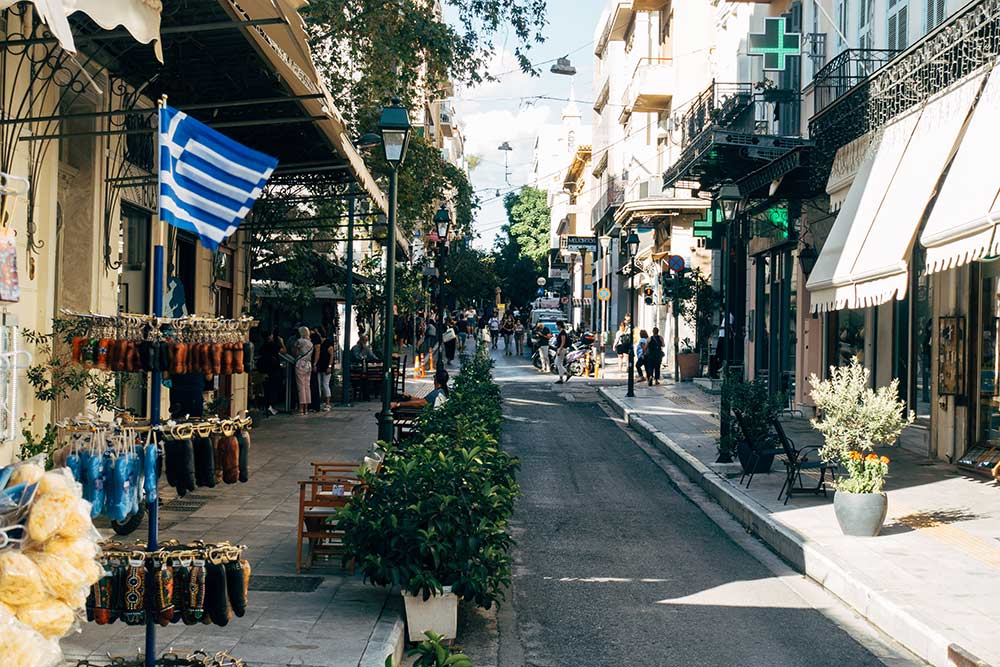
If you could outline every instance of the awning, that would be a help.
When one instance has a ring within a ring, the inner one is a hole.
[[[997,201],[1000,190],[1000,179],[994,166],[1000,151],[1000,135],[995,127],[1000,114],[1000,67],[993,70],[970,120],[964,136],[919,241],[926,249],[926,269],[932,273],[963,265],[987,255],[997,254],[1000,242],[993,231],[1000,220],[1000,206]]]
[[[574,298],[572,306],[577,307],[581,307],[588,306],[592,305],[593,301],[591,297],[585,297],[583,298]]]
[[[76,47],[68,16],[76,12],[83,12],[106,31],[122,25],[139,43],[146,44],[154,42],[154,50],[157,58],[163,63],[163,55],[160,40],[160,15],[162,8],[161,0],[31,0],[37,13],[63,48],[70,52],[76,52]],[[9,8],[21,0],[0,0],[0,10]]]
[[[910,113],[889,123],[883,130],[881,139],[873,143],[876,148],[873,157],[864,159],[807,283],[814,311],[836,310],[847,307],[854,307],[856,303],[856,291],[852,273],[855,261],[871,229],[871,224],[886,193],[919,118],[919,113]]]
[[[887,191],[880,203],[852,270],[852,278],[856,285],[857,307],[876,306],[905,295],[908,283],[908,260],[917,231],[940,176],[953,152],[956,142],[985,76],[981,74],[969,78],[931,98],[920,114],[920,118]]]
[[[870,132],[837,149],[825,189],[830,198],[830,213],[841,210],[851,186],[871,146],[874,132]]]

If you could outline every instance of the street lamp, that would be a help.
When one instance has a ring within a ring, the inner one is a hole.
[[[609,283],[606,267],[607,259],[611,241],[611,237],[607,235],[602,235],[598,237],[600,252],[600,258],[597,264],[598,268],[600,281],[599,282],[601,288],[607,288]],[[608,300],[600,300],[598,306],[598,315],[600,320],[598,329],[601,336],[601,342],[600,347],[602,356],[601,361],[602,369],[605,361],[607,337],[607,318]]]
[[[394,330],[394,307],[398,170],[404,162],[410,137],[411,126],[406,108],[402,107],[398,98],[393,98],[391,105],[383,108],[378,126],[381,135],[385,158],[390,168],[389,179],[389,202],[387,238],[387,258],[385,292],[385,310],[383,339],[383,357],[384,379],[382,402],[382,409],[379,422],[379,439],[391,444],[393,433],[393,425],[390,405],[394,387],[392,371],[393,334]]]
[[[437,309],[439,316],[438,327],[440,332],[444,332],[444,315],[443,292],[445,277],[445,269],[444,260],[448,252],[447,242],[452,218],[446,204],[442,202],[439,209],[434,215],[433,220],[438,236],[437,256],[438,274],[438,290]],[[444,364],[443,344],[441,342],[442,338],[439,333],[438,340],[439,357],[438,355],[439,367]]]
[[[744,280],[746,276],[736,276],[737,267],[732,265],[736,263],[737,253],[742,253],[741,234],[737,221],[739,206],[742,200],[740,189],[736,184],[728,183],[720,187],[715,198],[723,219],[726,224],[726,233],[722,266],[723,272],[722,289],[723,314],[722,331],[724,335],[723,345],[722,372],[723,389],[720,404],[720,438],[724,443],[730,440],[732,425],[729,400],[730,364],[736,342],[735,319],[732,314],[736,300],[733,293],[733,288],[736,281]],[[732,462],[730,447],[720,447],[717,462],[724,463]]]
[[[634,379],[635,343],[634,339],[635,323],[635,291],[634,278],[635,272],[634,261],[637,254],[640,242],[638,235],[632,229],[625,242],[629,258],[628,270],[629,286],[629,310],[633,318],[630,324],[630,341],[628,357],[628,374],[627,397],[634,397]]]

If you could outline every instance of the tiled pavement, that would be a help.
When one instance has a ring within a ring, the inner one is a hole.
[[[398,618],[397,596],[362,582],[360,575],[352,576],[330,564],[303,573],[302,577],[318,576],[318,586],[312,592],[285,592],[254,589],[299,582],[295,569],[298,480],[307,478],[311,461],[328,460],[361,461],[376,437],[376,402],[305,416],[281,416],[268,418],[252,430],[251,477],[248,483],[198,489],[184,499],[205,502],[195,511],[160,510],[161,539],[220,541],[225,540],[246,545],[254,576],[245,617],[233,619],[226,627],[173,625],[158,629],[158,652],[203,649],[210,652],[228,650],[257,667],[271,667],[279,665],[358,666],[374,634],[377,641],[386,623]],[[144,643],[144,628],[126,626],[119,622],[109,626],[84,625],[81,632],[62,641],[67,658],[135,656]],[[168,507],[173,494],[161,483],[161,492]],[[133,536],[146,536],[145,523]]]
[[[715,464],[719,401],[689,383],[665,383],[657,388],[637,383],[635,399],[625,399],[625,387],[615,386],[603,390],[619,410],[626,408],[642,420],[641,429],[682,468],[736,516],[802,570],[854,606],[856,610],[920,656],[937,665],[969,665],[954,657],[961,650],[995,667],[1000,663],[1000,484],[963,475],[953,466],[923,458],[898,448],[879,450],[893,459],[888,480],[889,513],[882,535],[876,538],[854,538],[842,536],[833,513],[832,497],[795,496],[786,506],[776,498],[783,479],[783,467],[776,461],[772,473],[756,476],[749,491],[739,485],[739,464]],[[798,445],[820,444],[821,439],[804,418],[787,420],[785,428]]]

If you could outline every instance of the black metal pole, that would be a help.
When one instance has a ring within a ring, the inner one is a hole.
[[[731,296],[730,281],[733,270],[730,264],[733,248],[733,227],[736,221],[727,221],[725,237],[723,241],[722,282],[722,301],[723,305],[722,322],[722,329],[725,338],[721,341],[722,349],[722,391],[720,399],[720,445],[717,463],[727,463],[732,462],[731,421],[729,400],[730,386],[730,371],[729,366],[731,358],[730,343],[733,333],[730,321]]]
[[[629,274],[629,311],[631,318],[629,325],[629,333],[630,341],[628,357],[628,372],[627,397],[634,397],[634,373],[635,351],[635,327],[636,323],[635,318],[635,293],[633,268],[630,259]]]
[[[384,381],[381,412],[379,422],[379,439],[391,444],[393,436],[393,420],[390,406],[393,392],[392,355],[393,345],[396,239],[397,193],[398,187],[397,168],[391,165],[390,169],[389,206],[388,219],[386,280],[385,285],[385,310],[383,339],[383,357]]]
[[[443,342],[444,326],[444,302],[443,298],[444,276],[444,259],[447,252],[444,239],[438,241],[439,246],[436,254],[438,273],[438,288],[436,308],[437,312],[437,350],[431,352],[438,357],[438,368],[443,367],[445,363],[445,358]]]
[[[356,193],[356,185],[352,182],[349,186],[347,246],[346,255],[346,274],[344,324],[344,335],[342,369],[342,404],[346,406],[351,405],[350,370],[351,366],[350,359],[350,349],[351,325],[353,301],[353,254]]]

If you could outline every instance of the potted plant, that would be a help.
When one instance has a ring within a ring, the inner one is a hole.
[[[689,338],[684,338],[680,344],[680,350],[677,359],[680,377],[678,381],[689,379],[699,375],[700,367],[700,356],[696,351],[693,341]]]
[[[855,359],[846,367],[831,367],[829,379],[821,380],[814,374],[809,379],[818,416],[811,423],[824,436],[824,444],[820,452],[824,461],[841,463],[848,477],[837,481],[834,502],[835,515],[845,535],[874,537],[879,533],[887,512],[887,497],[883,490],[889,462],[888,458],[879,456],[872,451],[876,446],[893,444],[906,426],[914,421],[914,413],[906,411],[906,403],[898,398],[898,380],[894,379],[889,385],[874,390],[869,387],[870,372]]]
[[[733,420],[733,424],[741,433],[735,443],[736,452],[744,472],[755,474],[769,472],[773,463],[774,455],[758,456],[752,470],[751,462],[754,458],[751,442],[761,449],[770,438],[771,423],[785,406],[784,394],[771,392],[765,379],[757,378],[752,381],[732,380],[724,385],[730,409],[741,416],[741,421]]]

